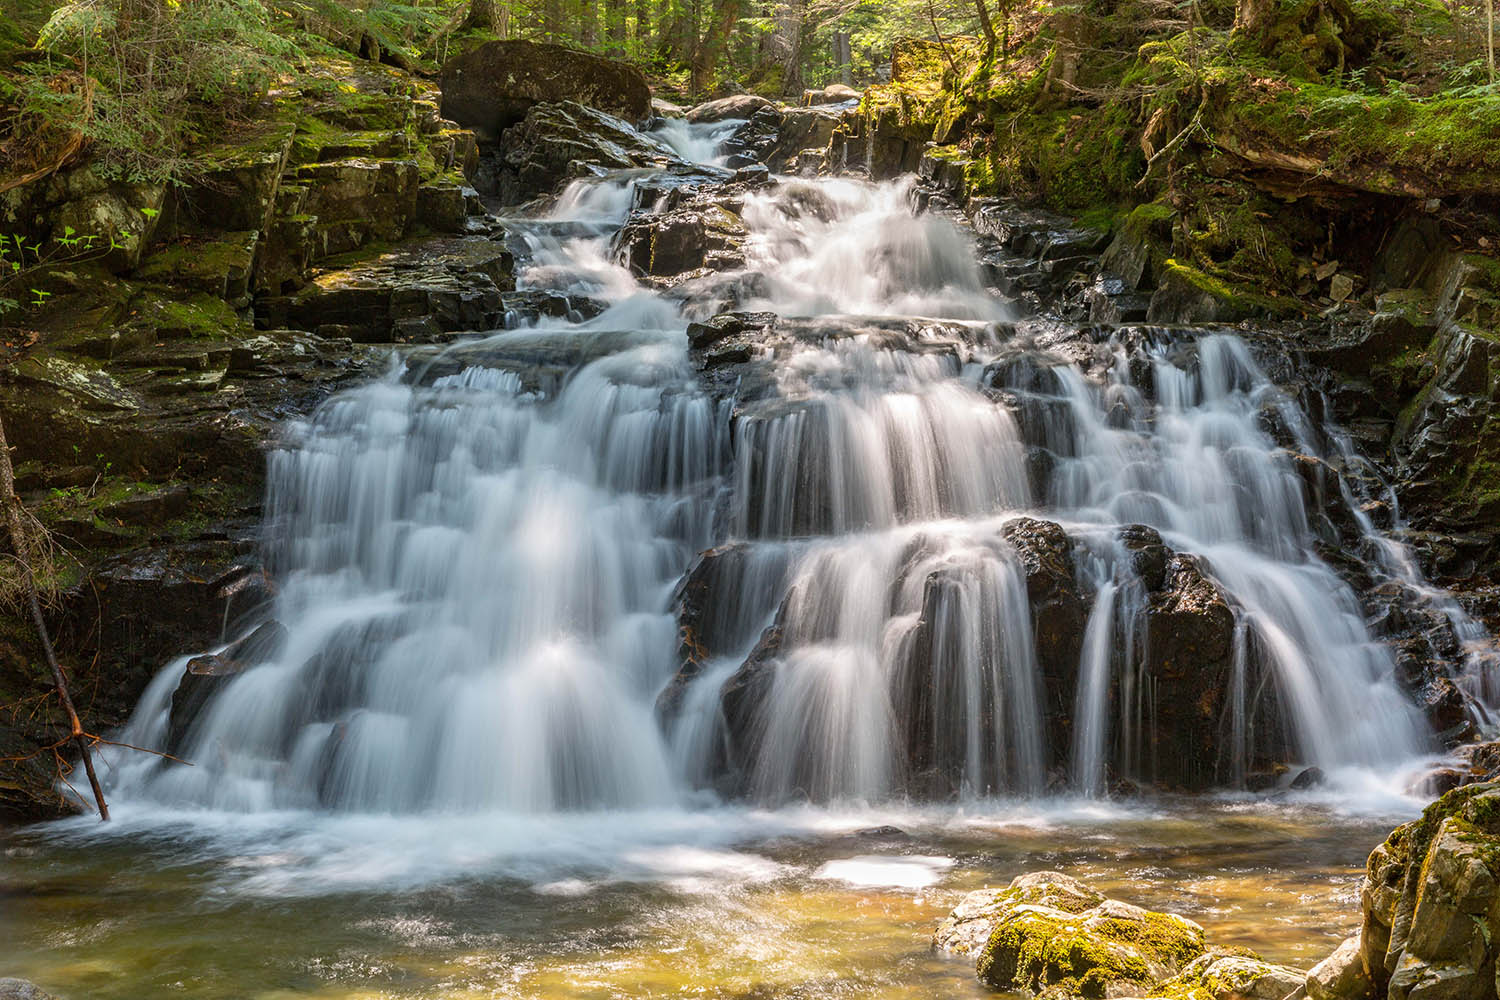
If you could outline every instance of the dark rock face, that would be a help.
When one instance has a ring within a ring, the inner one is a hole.
[[[450,60],[441,70],[442,115],[478,132],[481,140],[495,142],[505,130],[521,122],[537,104],[575,102],[638,124],[652,116],[650,89],[643,74],[631,65],[562,46],[521,40],[491,41]]]
[[[1086,614],[1085,603],[1076,580],[1071,539],[1057,523],[1030,518],[1018,518],[1007,522],[1001,529],[1001,535],[1016,551],[1025,575],[1038,662],[1045,682],[1050,686],[1060,683],[1076,670]],[[1061,703],[1071,705],[1070,698]]]
[[[285,644],[289,632],[280,622],[266,621],[220,653],[195,656],[185,665],[182,677],[172,696],[167,737],[166,752],[176,755],[184,751],[187,737],[200,711],[217,692],[246,670],[277,655]]]
[[[641,134],[621,119],[572,101],[563,103],[536,105],[521,122],[506,130],[501,143],[483,152],[477,183],[480,189],[496,195],[503,204],[514,204],[557,191],[566,180],[587,174],[591,168],[616,169],[653,166],[663,167],[680,162],[671,149]]]
[[[812,154],[821,161],[831,142],[843,115],[838,109],[824,106],[791,109],[786,112],[781,122],[779,134],[776,143],[765,159],[772,170],[787,170],[795,165],[804,151]]]
[[[616,244],[618,261],[639,275],[670,279],[692,271],[733,269],[744,266],[745,260],[741,247],[748,235],[739,216],[720,200],[711,195],[688,199],[668,211],[640,215],[634,218],[621,230]]]

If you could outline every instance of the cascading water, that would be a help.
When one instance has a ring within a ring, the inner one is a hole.
[[[906,184],[792,180],[745,196],[747,308],[801,318],[747,353],[749,368],[711,387],[683,329],[696,307],[649,288],[614,261],[612,239],[640,199],[637,173],[574,183],[545,216],[511,221],[524,251],[518,286],[601,302],[597,316],[547,319],[396,366],[387,377],[334,398],[272,454],[266,528],[282,639],[243,672],[220,678],[192,719],[170,718],[181,662],[169,665],[141,703],[125,741],[162,745],[199,767],[122,757],[113,774],[114,797],[249,811],[282,808],[393,812],[639,808],[681,805],[695,786],[718,784],[769,802],[1042,792],[1059,784],[1098,795],[1112,775],[1150,781],[1170,773],[1155,729],[1185,710],[1171,693],[1189,653],[1213,664],[1225,693],[1202,727],[1223,759],[1204,765],[1217,783],[1242,779],[1270,732],[1280,732],[1298,760],[1325,768],[1389,768],[1428,749],[1427,724],[1393,684],[1391,656],[1369,635],[1355,594],[1320,558],[1294,459],[1265,430],[1269,411],[1295,434],[1306,421],[1233,335],[1081,334],[1049,347],[1015,331],[1003,302],[986,289],[969,240],[949,220],[911,214]],[[1146,627],[1183,613],[1170,581],[1188,581],[1233,640],[1210,654]],[[676,607],[706,565],[703,662],[685,669]],[[661,138],[693,159],[711,159],[715,132],[675,125]],[[1052,612],[1036,609],[1047,552],[1067,555]]]

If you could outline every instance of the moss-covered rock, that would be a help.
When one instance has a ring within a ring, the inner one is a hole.
[[[1263,961],[1252,952],[1241,949],[1215,949],[1190,961],[1178,975],[1157,987],[1154,994],[1172,1000],[1284,1000],[1304,986],[1307,974],[1296,969]]]
[[[1054,871],[1020,876],[1004,890],[971,895],[938,931],[937,948],[970,954],[983,926],[991,927],[977,956],[976,975],[993,989],[1046,996],[1095,998],[1148,995],[1149,989],[1177,974],[1185,964],[1203,953],[1206,944],[1202,927],[1179,915],[1155,912],[1102,896],[1068,876]]]

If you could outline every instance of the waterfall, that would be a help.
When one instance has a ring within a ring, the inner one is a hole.
[[[1097,796],[1114,776],[1146,783],[1189,774],[1208,783],[1238,782],[1274,748],[1321,768],[1390,768],[1427,750],[1432,734],[1392,679],[1392,654],[1369,634],[1356,594],[1320,556],[1300,470],[1267,428],[1270,411],[1314,454],[1306,418],[1230,332],[1029,329],[984,284],[970,236],[950,219],[911,212],[910,183],[788,180],[744,195],[746,308],[781,316],[722,378],[684,334],[695,305],[640,281],[612,258],[611,241],[626,219],[651,211],[640,171],[574,182],[541,216],[509,220],[522,292],[566,296],[571,309],[396,363],[385,377],[340,393],[288,432],[270,458],[264,548],[278,582],[275,642],[217,676],[184,675],[183,660],[165,666],[122,739],[162,746],[198,767],[121,757],[112,776],[114,797],[240,810],[287,808],[398,812],[672,807],[703,786],[768,802],[1036,794],[1062,787]],[[661,138],[686,156],[711,160],[721,132],[668,123]]]

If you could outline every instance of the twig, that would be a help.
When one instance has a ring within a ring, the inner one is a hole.
[[[1201,123],[1202,109],[1201,105],[1189,122],[1174,138],[1148,158],[1142,177],[1135,186],[1138,188],[1143,187],[1150,175],[1150,171],[1155,163],[1165,155],[1174,149]]]
[[[62,705],[68,718],[72,739],[77,743],[101,819],[106,822],[109,818],[108,808],[94,767],[87,735],[84,731],[69,693],[65,677],[57,660],[43,616],[32,569],[26,558],[27,549],[20,514],[20,501],[15,491],[13,470],[3,424],[0,419],[0,502],[4,507],[7,526],[15,554],[20,563],[30,614]]]

